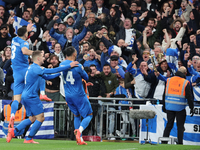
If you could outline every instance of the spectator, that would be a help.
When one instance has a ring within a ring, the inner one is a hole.
[[[144,80],[144,75],[148,75],[149,70],[148,69],[147,63],[146,62],[142,62],[141,61],[140,66],[137,70],[137,72],[133,64],[137,61],[137,57],[134,57],[134,61],[130,62],[127,68],[127,71],[131,73],[134,77],[136,82],[136,84],[134,84],[135,88],[135,96],[140,99],[140,98],[144,98],[147,97],[151,87],[151,83],[148,82]],[[134,68],[132,68],[133,66]]]
[[[107,8],[103,7],[104,0],[95,0],[96,5],[92,7],[92,13],[93,11],[96,15],[96,17],[100,16],[102,13],[106,13],[104,14],[109,15],[109,10]]]
[[[181,8],[179,9],[178,16],[184,21],[188,22],[189,20],[190,13],[192,10],[191,6],[188,4],[188,0],[182,0],[181,4]]]
[[[60,91],[59,93],[60,87],[60,79],[61,78],[57,77],[56,78],[46,81],[46,85],[45,92],[48,98],[52,99],[52,101],[59,101],[60,97]],[[59,60],[58,56],[57,56],[54,54],[50,56],[49,60],[49,64],[48,68],[55,68],[59,66]]]
[[[7,60],[11,59],[11,48],[12,47],[8,46],[6,48],[5,46],[2,56],[1,54],[2,61],[0,62],[0,66],[3,70],[3,68]]]
[[[79,63],[83,58],[86,53],[87,55],[90,45],[90,43],[88,42],[83,42],[81,46],[78,58]]]
[[[44,31],[45,31],[47,26],[49,23],[53,18],[53,11],[51,9],[47,9],[45,12],[45,15],[42,15],[39,17],[40,23],[39,23],[43,30]]]
[[[91,12],[90,14],[89,12],[87,19],[89,23],[88,30],[92,32],[93,33],[98,31],[101,27],[102,26],[97,23],[99,21],[95,18],[95,14]]]
[[[100,77],[97,75],[95,75],[99,73],[99,70],[98,72],[95,65],[90,65],[91,73],[89,76],[88,82],[90,82],[94,85],[90,86],[88,86],[89,96],[92,97],[104,97],[106,92],[106,88],[104,82],[101,77]],[[93,111],[93,115],[96,116],[99,110],[97,110],[101,107],[98,105],[98,101],[94,100],[89,102],[93,103],[92,107]],[[98,127],[99,129],[100,121],[100,116],[98,119],[98,126],[97,128],[99,131]],[[100,131],[96,132],[99,133],[99,132]]]
[[[64,55],[61,48],[61,44],[60,43],[56,43],[55,46],[54,50],[55,50],[54,54],[58,57],[60,62],[63,62],[65,60]]]
[[[130,116],[128,120],[128,113],[125,111],[122,110],[124,110],[128,110],[133,108],[126,106],[118,106],[118,109],[122,111],[122,112],[121,116],[124,123],[123,124],[121,129],[119,130],[121,131],[117,130],[116,129],[116,134],[121,138],[125,138],[125,134],[127,129],[127,124],[128,126],[127,122],[130,121],[132,130],[133,132],[131,137],[133,137],[134,138],[136,133],[134,132],[136,132],[134,118],[133,120]],[[124,79],[120,79],[119,82],[119,86],[117,87],[115,96],[120,97],[125,99],[120,101],[119,100],[119,104],[130,104],[133,102],[128,101],[127,97],[128,98],[131,98],[131,94],[129,90],[124,88],[126,87],[125,86]]]
[[[109,97],[113,94],[115,94],[115,91],[118,86],[118,82],[117,78],[111,71],[111,69],[109,65],[107,64],[106,63],[103,67],[103,72],[101,72],[100,76],[101,76],[105,84],[106,88],[106,97]],[[111,113],[107,116],[109,116],[109,127],[108,131],[109,133],[109,137],[113,140],[115,140],[115,138],[113,138],[114,134],[113,136],[115,124],[115,113],[111,111],[113,111],[115,110],[115,108],[111,106],[108,108],[110,112]],[[107,101],[108,104],[113,104],[113,102],[111,101],[109,102]],[[99,101],[99,104],[102,105],[102,101]],[[101,110],[100,108],[99,111],[100,113],[102,108],[103,109],[106,109],[101,107]],[[97,133],[100,133],[100,131],[98,132],[97,130]]]
[[[7,12],[5,12],[5,7],[1,5],[0,6],[0,17],[5,25],[5,23],[6,23],[9,17],[7,16],[9,16]]]
[[[93,64],[94,65],[96,66],[98,71],[101,71],[100,57],[102,57],[96,53],[95,50],[96,50],[95,47],[91,46],[90,48],[89,46],[88,53],[89,54],[85,54],[83,57],[82,61],[79,62],[85,67],[88,67]]]
[[[23,13],[22,18],[27,21],[31,19],[31,15],[29,11],[27,10],[26,9]],[[20,17],[20,16],[19,15],[19,17]]]
[[[137,6],[137,2],[133,1],[131,2],[130,11],[127,15],[127,17],[131,19],[132,21],[134,17],[135,17],[139,18],[141,14],[139,12]]]
[[[143,12],[148,11],[148,18],[155,18],[156,16],[155,10],[157,10],[157,8],[155,4],[151,2],[153,1],[151,0],[145,0],[142,2],[141,9]]]
[[[0,31],[1,35],[0,36],[0,40],[2,44],[0,44],[0,50],[3,50],[6,46],[10,46],[11,44],[12,39],[13,38],[9,37],[8,32],[9,34],[8,25],[5,24],[0,27]]]
[[[192,11],[190,13],[190,18],[188,22],[187,22],[189,29],[190,34],[192,34],[196,33],[197,29],[199,29],[200,25],[199,27],[200,16],[196,9],[195,8],[193,4],[194,3],[189,2],[192,8]],[[195,15],[195,19],[194,17]]]
[[[117,64],[119,64],[118,59],[119,61],[119,57],[115,55],[112,55],[110,58],[110,60],[111,72],[115,74],[118,78],[123,78],[124,79],[126,69],[124,68],[120,65]]]
[[[92,0],[86,0],[83,8],[82,9],[83,12],[82,17],[84,17],[86,13],[86,11],[90,10],[91,11],[93,6],[92,5]]]
[[[147,43],[149,43],[149,47],[153,49],[153,46],[155,42],[159,37],[161,32],[162,27],[161,26],[161,21],[158,21],[157,27],[155,32],[153,34],[152,29],[154,29],[149,26],[147,26],[143,32],[143,36],[146,36],[147,38]],[[159,15],[158,18],[160,17]]]
[[[55,25],[53,26],[55,27],[51,28],[50,32],[49,32],[51,36],[57,40],[59,44],[60,42],[62,49],[66,49],[65,48],[70,46],[74,46],[77,52],[78,55],[79,53],[79,43],[78,45],[79,41],[81,41],[83,39],[87,32],[88,22],[86,21],[84,25],[85,26],[82,32],[78,35],[74,35],[74,31],[72,27],[71,29],[70,27],[66,29],[65,37],[63,34],[59,34],[54,31],[59,27]]]
[[[109,28],[109,32],[113,32],[112,31],[116,34],[115,32],[115,28],[112,24],[112,22],[116,22],[114,23],[120,26],[123,26],[123,22],[119,17],[118,13],[116,12],[120,11],[115,7],[111,7],[110,9],[109,24],[110,25]]]

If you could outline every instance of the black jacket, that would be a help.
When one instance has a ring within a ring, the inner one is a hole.
[[[94,97],[103,96],[101,97],[105,96],[106,90],[106,88],[104,82],[101,77],[97,76],[89,76],[88,82],[94,83],[93,84],[93,86],[88,86],[89,95],[90,97]]]

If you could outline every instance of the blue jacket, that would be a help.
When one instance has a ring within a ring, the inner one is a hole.
[[[77,35],[74,35],[72,39],[72,45],[77,51],[77,56],[79,53],[79,41],[81,41],[85,36],[87,32],[87,28],[84,27],[81,33]],[[52,27],[49,33],[52,37],[56,39],[58,42],[59,43],[61,44],[62,49],[64,49],[64,47],[68,39],[64,36],[66,35],[60,34],[59,35],[56,31],[55,33],[55,29],[53,28]]]

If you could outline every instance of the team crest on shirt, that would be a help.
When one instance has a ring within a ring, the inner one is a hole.
[[[40,66],[41,69],[44,69],[46,67]]]
[[[111,84],[113,82],[110,80],[109,79],[108,84]]]
[[[6,43],[9,47],[11,45],[11,41],[6,41]]]
[[[24,45],[28,45],[27,41],[26,43],[25,41]]]

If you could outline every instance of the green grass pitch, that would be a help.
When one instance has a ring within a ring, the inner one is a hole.
[[[112,142],[88,142],[87,141],[88,145],[78,145],[77,146],[76,141],[62,140],[40,140],[36,139],[35,141],[39,142],[41,144],[24,144],[23,141],[25,140],[21,139],[11,139],[13,140],[9,143],[6,143],[6,139],[0,139],[0,150],[200,150],[200,146],[182,145],[169,145],[163,144],[155,145],[145,144],[147,145],[142,145],[138,143],[132,143]]]

